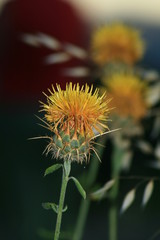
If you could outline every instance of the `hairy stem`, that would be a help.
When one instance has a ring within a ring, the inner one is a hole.
[[[63,171],[62,182],[60,196],[58,209],[56,225],[55,231],[54,240],[58,240],[59,238],[61,226],[62,217],[64,204],[65,196],[67,185],[69,179],[68,175],[69,177],[70,169],[70,164],[71,164],[68,160],[68,162],[64,164]],[[69,171],[66,171],[66,166],[65,166],[66,164],[69,168]]]

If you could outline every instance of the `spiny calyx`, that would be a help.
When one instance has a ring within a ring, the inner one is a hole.
[[[72,130],[70,134],[66,134],[64,131],[60,131],[58,135],[56,134],[54,135],[49,144],[47,147],[47,153],[50,152],[53,154],[53,157],[65,160],[76,161],[82,163],[83,161],[87,161],[87,156],[90,152],[91,145],[90,140],[85,137],[85,136],[78,133],[75,136],[75,134]]]

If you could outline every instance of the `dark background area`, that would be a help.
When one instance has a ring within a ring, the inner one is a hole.
[[[70,79],[62,77],[60,73],[61,67],[68,66],[73,66],[79,64],[78,60],[74,60],[68,63],[61,65],[47,66],[43,65],[43,57],[52,52],[42,48],[33,48],[22,43],[19,38],[22,33],[27,32],[33,33],[40,31],[55,36],[60,40],[70,42],[87,48],[90,28],[80,17],[71,6],[66,3],[59,1],[45,1],[17,0],[7,4],[0,17],[0,73],[1,89],[0,93],[1,121],[1,141],[0,139],[1,153],[0,183],[1,195],[0,199],[0,239],[5,240],[36,240],[41,239],[38,233],[39,229],[45,228],[49,230],[54,230],[56,215],[49,211],[44,210],[41,205],[42,202],[53,201],[58,203],[61,179],[61,172],[60,170],[44,179],[43,175],[46,168],[52,164],[54,160],[41,154],[47,144],[45,140],[30,141],[28,138],[46,134],[45,130],[38,125],[39,120],[35,116],[35,114],[39,115],[39,99],[44,100],[42,93],[53,83],[57,82],[63,85]],[[145,186],[140,187],[137,193],[135,202],[125,214],[119,216],[119,240],[150,240],[150,238],[160,227],[160,183],[156,182],[153,196],[145,209],[141,209],[141,203],[143,188]],[[101,202],[92,202],[83,240],[93,239],[94,240],[100,239],[105,240],[108,232],[107,225],[107,214],[109,206],[108,199]],[[147,42],[147,49],[145,57],[141,64],[147,68],[154,69],[159,71],[160,67],[160,28],[156,26],[143,25],[139,23],[134,24],[140,27]],[[69,210],[64,214],[62,226],[62,230],[74,229],[75,222],[81,197],[71,182],[68,188],[66,200]],[[145,156],[137,151],[134,157],[130,175],[136,175],[159,176],[159,171],[147,167],[146,161],[149,161],[151,156]],[[97,181],[103,185],[110,176],[110,155],[113,150],[109,142],[103,157]],[[125,194],[138,182],[134,181],[122,181],[120,187],[120,194],[118,203],[120,208]],[[78,165],[74,162],[71,175],[79,177],[88,171],[89,165]],[[83,78],[82,83],[89,80]],[[74,83],[79,80],[73,79]]]

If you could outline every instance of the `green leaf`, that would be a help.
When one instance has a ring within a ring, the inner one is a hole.
[[[85,191],[77,179],[73,177],[70,177],[70,180],[71,178],[74,182],[79,192],[82,196],[85,200],[86,198],[86,192]]]
[[[42,203],[42,207],[47,210],[53,209],[52,210],[57,213],[58,209],[58,207],[55,203],[45,202],[47,203]]]
[[[71,167],[71,162],[69,160],[65,160],[67,161],[64,161],[64,165],[65,175],[68,177],[70,173]]]
[[[63,208],[62,212],[66,212],[68,208],[67,204],[64,209]]]
[[[58,213],[58,205],[54,204],[56,203],[47,202],[46,203],[42,203],[42,207],[46,210],[50,210],[51,208],[54,212]],[[68,208],[67,204],[62,211],[62,212],[66,212]]]
[[[112,189],[113,184],[114,186],[115,180],[113,179],[109,181],[103,186],[103,187],[94,192],[90,194],[91,199],[96,200],[100,200],[106,197],[106,193],[108,192],[108,189],[109,191],[111,187]]]
[[[46,172],[45,170],[44,176],[45,176],[52,173],[57,170],[64,165],[61,164],[55,164],[46,169]]]

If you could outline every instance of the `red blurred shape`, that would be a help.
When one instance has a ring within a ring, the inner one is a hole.
[[[60,83],[63,88],[65,83],[69,81],[77,82],[79,80],[65,77],[60,73],[64,67],[71,67],[79,65],[83,65],[81,61],[76,59],[63,64],[49,65],[45,65],[44,62],[45,57],[53,52],[49,49],[41,47],[33,47],[25,44],[19,39],[23,33],[30,33],[34,34],[41,32],[53,36],[62,42],[68,42],[83,47],[85,46],[86,32],[86,28],[83,22],[72,7],[64,1],[54,0],[15,0],[7,4],[1,16],[0,25],[0,32],[1,38],[0,43],[0,62],[2,89],[1,97],[3,98],[3,102],[18,100],[33,101],[40,97],[42,91],[47,91],[47,89],[51,84]],[[85,80],[83,77],[83,84]]]

